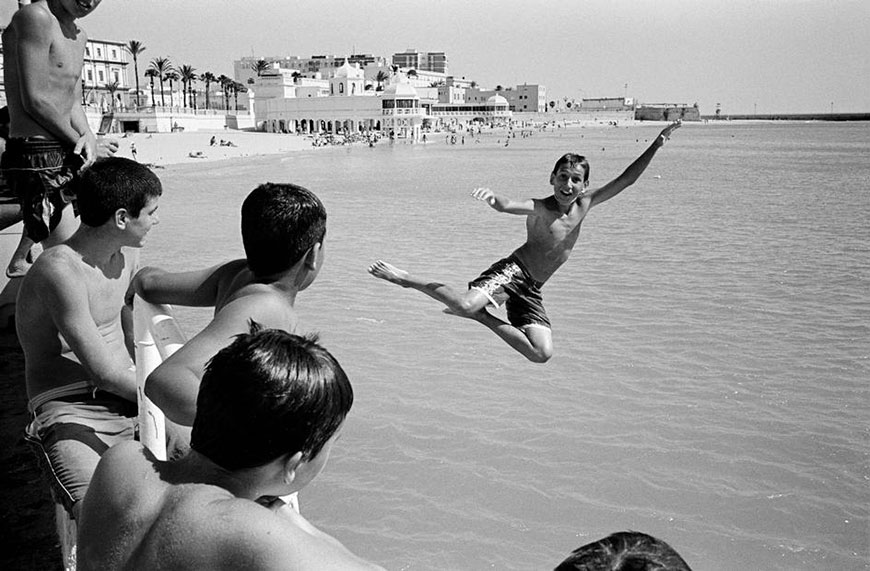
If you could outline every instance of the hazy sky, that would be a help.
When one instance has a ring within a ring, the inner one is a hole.
[[[104,0],[97,10],[81,22],[91,37],[126,42],[134,38],[145,44],[144,60],[167,55],[176,65],[189,64],[199,70],[232,76],[232,61],[243,56],[267,56],[366,53],[388,57],[407,48],[447,52],[451,74],[475,80],[485,88],[526,82],[546,85],[551,99],[632,95],[642,102],[700,103],[702,113],[712,113],[719,102],[724,113],[813,112],[837,112],[870,112],[870,0],[414,0]],[[16,0],[0,0],[0,21],[5,25],[16,7]]]

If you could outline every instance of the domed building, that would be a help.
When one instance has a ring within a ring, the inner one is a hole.
[[[420,104],[420,98],[415,88],[406,80],[399,79],[385,88],[381,95],[381,104],[383,119],[383,127],[387,135],[391,137],[410,138],[415,141],[419,139],[426,111]]]

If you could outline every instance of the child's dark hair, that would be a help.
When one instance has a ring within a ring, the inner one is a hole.
[[[590,166],[585,156],[572,153],[567,153],[558,159],[553,169],[552,174],[556,174],[560,168],[566,167],[576,169],[581,167],[584,171],[584,183],[588,183],[590,172]]]
[[[302,452],[304,461],[315,457],[340,426],[353,404],[353,390],[345,372],[331,354],[317,343],[316,336],[303,337],[278,330],[264,329],[251,321],[251,332],[238,336],[233,343],[219,352],[207,363],[197,399],[197,411],[192,432],[191,447],[225,469],[234,470],[261,466],[285,454]]]
[[[626,531],[612,534],[605,538],[585,545],[573,551],[554,571],[692,571],[687,563],[672,547],[662,540],[640,532]]]
[[[241,228],[244,247],[249,268],[258,277],[271,275],[288,269],[298,262],[312,246],[323,241],[326,230],[326,212],[322,203],[312,192],[298,185],[266,183],[254,189],[243,202],[241,216]]]
[[[149,200],[162,195],[162,186],[160,180],[148,167],[130,159],[118,157],[110,157],[98,160],[83,172],[76,186],[77,204],[82,223],[92,227],[99,227],[109,220],[117,210],[123,208],[134,218],[138,216]]]

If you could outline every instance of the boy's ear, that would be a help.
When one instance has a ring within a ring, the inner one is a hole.
[[[550,177],[549,178],[549,184],[554,185],[555,173],[551,173]]]
[[[130,216],[128,211],[124,208],[120,208],[116,210],[113,216],[114,222],[117,228],[124,230],[131,217]]]
[[[301,451],[286,457],[283,467],[283,479],[284,483],[289,485],[295,480],[297,471],[302,462],[303,453]]]
[[[322,247],[322,243],[317,242],[309,249],[305,256],[305,265],[308,269],[313,270],[317,268],[317,263],[319,256],[320,251]]]

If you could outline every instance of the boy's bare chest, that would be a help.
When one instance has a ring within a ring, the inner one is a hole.
[[[528,229],[530,237],[545,241],[559,242],[570,239],[575,239],[579,232],[583,220],[583,216],[579,209],[566,214],[550,213],[543,217],[538,217],[531,219]]]
[[[49,72],[55,79],[67,81],[78,81],[80,77],[83,61],[85,45],[84,35],[80,33],[73,38],[69,38],[60,33],[53,38],[49,52]]]

